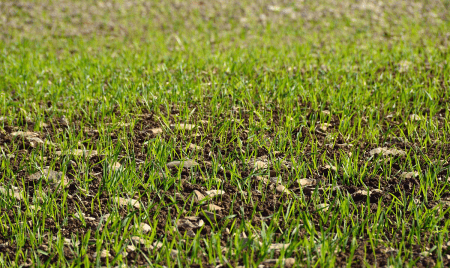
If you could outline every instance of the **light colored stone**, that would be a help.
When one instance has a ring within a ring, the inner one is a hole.
[[[39,134],[34,132],[28,132],[19,131],[11,133],[11,136],[16,137],[28,138],[37,137],[39,136]]]
[[[162,248],[163,247],[163,243],[159,241],[156,241],[152,244],[154,245],[152,246],[158,250]]]
[[[78,241],[73,242],[71,239],[65,238],[63,240],[64,245],[70,246],[77,247],[80,245],[80,242]]]
[[[2,158],[11,159],[15,158],[15,155],[13,154],[5,154],[7,155],[0,154],[0,160]]]
[[[46,143],[43,140],[38,137],[39,135],[38,133],[34,132],[28,132],[19,131],[11,133],[11,136],[15,137],[19,137],[27,140],[32,148],[36,148],[38,145]],[[47,143],[52,144],[51,142],[47,142]]]
[[[272,244],[269,246],[269,250],[280,251],[280,250],[287,249],[289,247],[290,243],[285,244],[279,243],[275,243],[277,244]]]
[[[60,185],[62,186],[66,186],[70,184],[70,182],[66,176],[61,172],[59,171],[55,171],[51,170],[47,167],[42,170],[42,172],[39,171],[29,176],[30,181],[31,180],[38,180],[42,178],[52,184],[53,187],[56,187]]]
[[[196,224],[195,226],[190,220],[184,219],[180,219],[177,223],[177,227],[183,229],[196,228]]]
[[[98,154],[96,150],[88,150],[74,149],[63,153],[62,151],[56,151],[55,154],[59,156],[68,155],[70,155],[80,157],[88,157],[90,158],[95,156]]]
[[[177,227],[183,229],[197,229],[201,228],[204,224],[203,220],[202,220],[198,217],[194,217],[190,216],[192,217],[185,217],[184,219],[180,219],[177,223]]]
[[[200,191],[196,190],[194,190],[194,199],[196,202],[200,202],[206,198]]]
[[[336,172],[337,170],[337,168],[336,167],[332,165],[327,164],[323,167],[328,170],[332,170]]]
[[[184,202],[185,200],[184,196],[183,195],[179,193],[175,193],[175,198],[177,201]]]
[[[136,250],[136,247],[133,245],[127,245],[127,250],[128,252],[132,252]]]
[[[136,208],[137,209],[141,208],[140,202],[134,199],[130,199],[124,198],[119,197],[116,201],[119,206],[128,207],[126,206],[130,205]]]
[[[365,196],[369,195],[369,192],[366,190],[359,190],[355,192],[354,191],[353,195],[360,195]]]
[[[424,257],[427,257],[432,256],[432,253],[428,251],[423,251],[425,252],[421,252],[420,255]]]
[[[296,262],[295,258],[287,258],[284,260],[285,266],[287,268],[289,268],[294,266]]]
[[[256,161],[254,164],[255,169],[264,169],[268,168],[268,163],[261,161]]]
[[[107,258],[111,256],[110,252],[107,250],[101,250],[100,254],[100,258]],[[92,255],[94,256],[92,257],[97,258],[98,255],[97,252]]]
[[[138,236],[133,236],[130,239],[133,243],[138,244],[145,245],[149,242],[148,241]]]
[[[154,134],[158,134],[163,133],[163,132],[162,128],[152,128],[154,129],[150,129],[150,133],[151,132]]]
[[[222,207],[212,204],[208,204],[206,207],[207,210],[212,212],[216,211],[219,211],[223,209]]]
[[[199,165],[196,161],[188,159],[189,160],[179,161],[174,161],[167,163],[167,167],[172,168],[172,167],[176,167],[191,168]]]
[[[95,221],[96,219],[97,218],[86,216],[85,215],[85,214],[81,212],[77,212],[73,215],[80,220],[84,220],[83,219],[86,221]]]
[[[280,177],[272,177],[268,180],[271,180],[269,181],[275,184],[281,183],[282,181]]]
[[[195,232],[192,230],[190,229],[186,231],[186,235],[192,238],[196,236]]]
[[[375,194],[382,194],[383,192],[383,191],[379,189],[375,189],[370,191],[370,195]]]
[[[127,127],[131,126],[131,123],[119,122],[115,122],[117,123],[107,123],[104,125],[110,126],[110,125],[122,127]]]
[[[369,153],[371,156],[381,154],[384,156],[390,156],[388,155],[397,156],[402,156],[406,155],[406,152],[402,150],[396,149],[395,148],[391,149],[383,147],[379,147],[379,148],[372,149]]]
[[[264,182],[262,183],[267,184],[271,181],[270,180],[264,177],[260,176],[255,176],[256,180],[259,181]]]
[[[65,116],[63,116],[65,115],[61,116],[59,120],[58,120],[61,125],[61,126],[65,126],[65,127],[69,126],[69,122]]]
[[[353,147],[353,144],[344,143],[342,144],[336,144],[337,147],[342,148],[348,148]]]
[[[145,223],[140,223],[140,226],[139,224],[138,228],[142,233],[146,234],[150,232],[151,232],[152,229],[151,226]]]
[[[400,178],[405,179],[409,179],[414,177],[418,177],[419,175],[419,173],[415,171],[413,172],[403,172],[400,176]]]
[[[316,181],[315,179],[311,179],[303,178],[298,180],[297,179],[298,184],[302,187],[312,186],[316,185]]]
[[[209,190],[211,191],[206,191],[207,196],[209,197],[213,197],[225,194],[226,193],[222,190]]]
[[[111,215],[109,214],[105,214],[100,218],[105,222],[108,220]]]
[[[3,187],[0,186],[0,193],[11,196],[18,200],[22,200],[23,199],[21,194],[18,189],[19,188],[14,187],[13,189],[7,189]]]
[[[266,259],[268,260],[264,260],[262,263],[263,267],[265,266],[263,265],[275,265],[278,261],[278,259]]]
[[[271,267],[277,264],[277,262],[281,265],[283,262],[284,264],[284,266],[279,266],[282,267],[293,267],[295,264],[295,259],[293,258],[287,258],[285,259],[280,259],[282,260],[276,259],[269,259],[265,260],[261,263],[262,265],[262,267],[271,266]]]
[[[176,250],[174,249],[172,250],[171,251],[170,256],[175,259],[179,254],[180,253]]]
[[[288,194],[290,193],[288,189],[286,189],[286,187],[280,184],[278,186],[277,184],[276,191],[282,194]]]
[[[197,126],[192,124],[186,124],[180,123],[182,124],[171,124],[170,127],[175,130],[182,131],[188,131],[193,130],[198,127]]]
[[[328,210],[329,206],[329,205],[325,203],[322,203],[317,205],[317,210],[326,211]]]
[[[30,145],[32,148],[36,148],[38,144],[44,144],[44,141],[41,139],[37,137],[31,137],[26,139],[29,141]]]
[[[115,171],[120,171],[122,169],[122,165],[118,162],[114,162],[111,166],[111,169]]]
[[[193,151],[201,151],[203,148],[200,146],[194,144],[190,144],[186,149],[189,149]]]
[[[212,212],[205,210],[203,212],[205,216],[209,218],[210,220],[214,220],[216,218],[220,219],[221,217],[213,212]]]
[[[424,119],[420,116],[415,114],[411,114],[410,116],[410,120],[413,121],[420,121]]]
[[[326,123],[322,123],[321,125],[320,123],[319,129],[323,131],[327,131],[328,128],[332,126],[332,124]]]

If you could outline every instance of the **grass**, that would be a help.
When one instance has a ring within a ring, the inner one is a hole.
[[[0,199],[0,266],[102,266],[199,267],[234,266],[357,267],[386,266],[394,267],[449,266],[449,233],[449,93],[448,1],[339,1],[261,2],[243,1],[181,2],[108,1],[95,3],[60,1],[0,2],[0,105],[1,186]],[[67,184],[47,176],[29,177],[47,168],[67,177]],[[191,168],[169,168],[167,163],[188,158],[200,164]],[[208,190],[223,190],[225,194],[199,200],[195,190],[206,196]],[[400,153],[369,153],[376,148],[399,149]],[[32,131],[43,143],[13,132]],[[223,210],[208,212],[205,205],[219,205]],[[130,203],[118,204],[118,197],[137,200]],[[313,179],[312,185],[301,185],[298,179]],[[192,216],[190,228],[179,224]],[[149,232],[141,230],[141,222],[151,227]],[[180,124],[194,124],[194,129],[182,128]],[[278,189],[281,184],[288,192]]]

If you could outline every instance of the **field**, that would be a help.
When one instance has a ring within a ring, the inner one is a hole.
[[[0,267],[400,267],[450,267],[450,90],[450,2],[446,0],[364,0],[285,1],[277,0],[151,1],[137,0],[79,1],[59,0],[26,1],[0,0]]]

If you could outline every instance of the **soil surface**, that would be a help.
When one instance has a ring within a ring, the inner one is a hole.
[[[429,210],[437,206],[447,209],[450,203],[426,202],[433,199],[433,193],[419,192],[419,172],[401,172],[398,163],[405,160],[405,152],[409,150],[421,150],[410,143],[395,139],[386,140],[384,147],[378,147],[365,143],[350,143],[340,138],[330,143],[327,136],[339,119],[333,115],[327,128],[318,125],[312,133],[307,126],[297,128],[292,134],[296,136],[296,142],[302,142],[306,139],[319,146],[319,151],[331,159],[358,152],[362,155],[361,165],[370,163],[369,168],[374,167],[375,163],[391,165],[392,177],[385,179],[375,174],[367,177],[358,185],[350,184],[343,171],[329,164],[321,165],[307,174],[304,179],[292,181],[291,177],[296,177],[292,162],[307,161],[311,148],[306,146],[302,155],[287,155],[283,152],[268,152],[265,146],[257,146],[249,141],[247,133],[249,112],[241,111],[236,116],[239,120],[238,135],[243,144],[239,146],[234,137],[231,141],[217,140],[213,134],[217,126],[205,116],[195,114],[190,124],[162,125],[152,111],[136,115],[134,127],[124,122],[120,126],[105,134],[112,138],[115,145],[121,148],[119,138],[124,132],[133,151],[132,156],[125,156],[124,151],[119,151],[116,164],[105,164],[107,157],[98,152],[86,149],[99,141],[100,133],[95,127],[79,127],[76,121],[71,121],[71,131],[89,138],[89,142],[70,152],[60,152],[57,145],[43,150],[40,159],[43,167],[52,165],[51,169],[24,170],[23,165],[35,148],[44,148],[40,142],[33,144],[34,138],[51,145],[55,135],[68,129],[60,120],[49,117],[41,131],[34,132],[34,122],[28,122],[23,125],[6,125],[0,139],[5,152],[20,147],[10,164],[19,178],[17,187],[10,189],[12,198],[33,202],[34,213],[42,213],[41,222],[11,222],[0,234],[1,251],[12,258],[16,255],[17,246],[9,242],[10,228],[32,228],[45,224],[45,233],[41,233],[42,245],[38,253],[42,262],[51,262],[55,255],[47,254],[46,249],[58,239],[64,242],[64,256],[70,261],[75,255],[76,241],[71,239],[107,229],[111,239],[120,239],[125,227],[108,223],[108,216],[117,213],[117,217],[128,219],[134,213],[146,213],[147,222],[138,224],[147,225],[154,233],[156,241],[180,242],[180,237],[210,237],[213,233],[222,232],[221,240],[222,250],[226,255],[227,247],[234,238],[227,234],[231,228],[245,220],[258,227],[272,222],[271,216],[281,210],[286,211],[293,201],[302,196],[302,209],[311,215],[316,228],[340,228],[331,224],[330,218],[341,218],[332,211],[339,206],[336,196],[347,195],[352,197],[359,209],[375,214],[389,206],[390,200],[404,196],[413,196],[416,202],[424,202]],[[356,238],[360,246],[352,253],[345,249],[336,248],[337,266],[344,265],[351,256],[355,259],[353,267],[363,267],[367,264],[383,267],[390,255],[396,253],[398,249],[386,248],[380,242],[376,248],[372,246],[372,238],[363,235]],[[137,191],[130,195],[120,191],[121,185],[117,185],[118,190],[116,194],[104,190],[105,181],[111,177],[104,177],[111,169],[118,173],[132,170],[142,175]],[[129,250],[120,253],[129,265],[147,265],[145,256],[161,249],[156,242],[149,245],[142,239],[136,237],[123,242]],[[169,143],[176,140],[177,155],[165,163],[159,163],[148,151],[148,142],[155,139],[164,140]],[[236,169],[230,170],[217,163],[217,159],[237,158],[241,149],[248,146],[254,151],[254,160],[235,164]],[[68,214],[52,218],[39,211],[39,204],[48,201],[50,196],[54,202],[64,202]],[[417,248],[417,267],[428,267],[436,265],[436,256],[423,254],[423,248]],[[12,220],[18,213],[29,214],[30,206],[1,207],[2,213]],[[436,160],[436,155],[443,151],[448,155],[449,147],[437,147],[416,160],[423,166],[429,165],[427,158]],[[280,218],[274,242],[282,240],[283,231],[291,225]],[[89,250],[84,255],[92,261],[96,259],[96,241],[89,241]],[[245,192],[229,182],[232,177],[236,177],[249,186]],[[102,252],[102,263],[109,259],[113,260],[119,253],[112,249]],[[416,239],[426,245],[434,233],[422,233]],[[442,160],[439,176],[447,177],[448,161]],[[402,230],[398,230],[380,239],[393,240],[402,235]],[[90,179],[88,189],[76,179],[80,176],[86,176]],[[174,107],[165,114],[175,122],[177,111]],[[160,188],[163,180],[174,180],[169,188]],[[208,256],[204,256],[202,267],[217,267],[208,263]],[[264,136],[268,142],[276,138],[268,131]],[[282,124],[282,119],[274,115],[273,124]],[[211,192],[206,186],[212,183],[219,189]],[[443,192],[448,193],[448,184],[442,179]],[[177,228],[171,230],[166,227],[171,220]],[[233,266],[244,265],[240,260],[229,264]],[[359,222],[360,218],[356,215],[348,221]],[[275,250],[271,257],[278,258],[280,251]],[[196,160],[177,161],[189,156]],[[450,250],[445,247],[442,252],[450,255]],[[115,211],[108,210],[115,201]],[[24,248],[31,251],[36,249],[28,248],[26,239]],[[14,183],[6,178],[2,184]],[[194,145],[201,142],[207,146],[201,147]],[[371,248],[372,254],[366,254],[367,247]],[[301,255],[302,247],[294,249]],[[314,117],[315,111],[310,111],[309,117]],[[385,220],[394,223],[396,218]],[[450,260],[446,260],[445,266],[450,265]],[[406,210],[405,221],[410,212]],[[442,198],[450,198],[447,193]],[[186,247],[187,256],[191,253]]]

